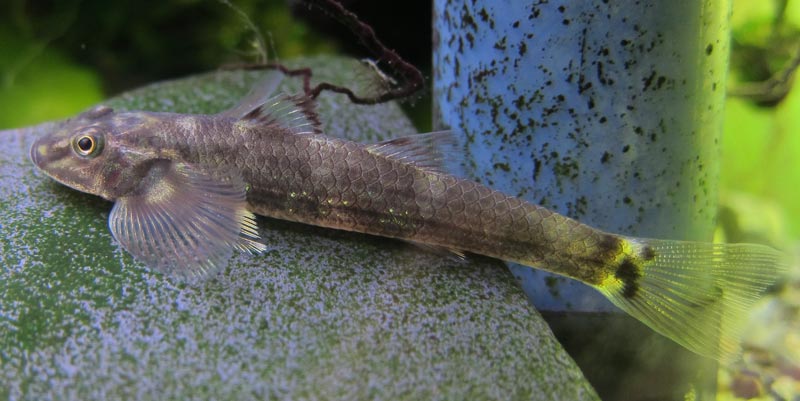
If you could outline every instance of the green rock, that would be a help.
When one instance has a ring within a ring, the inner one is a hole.
[[[502,262],[476,256],[463,261],[427,253],[397,241],[260,218],[261,234],[270,248],[262,255],[238,254],[221,274],[199,285],[187,285],[150,271],[117,246],[106,226],[111,203],[63,187],[32,168],[27,151],[34,138],[53,128],[54,122],[0,133],[4,147],[0,155],[0,233],[3,237],[0,276],[0,393],[2,399],[298,399],[542,399],[577,400],[598,398],[568,355],[562,349]],[[198,112],[217,112],[233,105],[262,77],[262,72],[220,71],[148,86],[108,100],[114,108]],[[413,132],[413,128],[396,105],[354,106],[342,95],[323,95],[319,106],[328,133],[369,141]],[[352,61],[335,58],[297,59],[294,64],[312,66],[318,78],[366,84],[368,71]],[[297,82],[287,78],[285,89],[298,88]]]

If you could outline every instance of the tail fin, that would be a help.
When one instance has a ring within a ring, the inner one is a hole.
[[[698,354],[720,360],[727,360],[738,355],[740,336],[746,322],[747,312],[767,287],[775,283],[787,267],[781,253],[767,246],[752,244],[720,244],[633,238],[627,237],[626,256],[621,262],[615,275],[611,276],[595,287],[620,308],[656,331]]]

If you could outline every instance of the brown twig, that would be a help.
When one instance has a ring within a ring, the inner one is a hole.
[[[728,90],[728,95],[743,98],[750,99],[763,104],[776,104],[785,98],[790,91],[795,73],[800,66],[800,45],[798,45],[794,55],[784,68],[774,74],[766,80],[752,83],[741,83],[736,86]]]
[[[407,97],[412,95],[423,87],[424,81],[422,73],[415,67],[401,58],[395,51],[388,48],[378,39],[373,29],[367,24],[358,19],[356,15],[346,9],[336,0],[306,0],[309,5],[317,6],[323,11],[350,29],[367,49],[374,55],[379,62],[384,62],[391,70],[401,84],[389,86],[387,90],[372,96],[359,96],[348,87],[337,85],[327,82],[322,82],[311,88],[312,69],[308,68],[292,69],[277,63],[239,64],[224,67],[228,69],[238,69],[251,70],[274,69],[292,77],[302,77],[304,94],[311,99],[315,99],[324,91],[329,91],[344,94],[355,104],[376,104]]]

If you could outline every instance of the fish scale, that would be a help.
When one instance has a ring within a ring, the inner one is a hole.
[[[609,273],[606,259],[598,259],[597,243],[608,241],[609,234],[592,229],[573,220],[470,181],[431,171],[366,150],[363,145],[335,138],[293,134],[288,130],[257,126],[244,130],[233,130],[238,121],[199,116],[195,125],[203,135],[204,146],[189,146],[199,136],[196,132],[159,130],[163,134],[178,140],[172,145],[188,151],[184,155],[187,162],[201,164],[219,154],[235,154],[232,167],[239,170],[250,187],[247,198],[251,211],[256,214],[316,225],[414,241],[491,256],[557,271],[566,271],[592,284],[599,284]],[[246,143],[257,144],[251,153],[236,152]],[[327,171],[327,179],[316,178],[314,171]],[[595,258],[595,270],[587,269],[587,262]],[[215,136],[224,137],[227,141],[215,140]],[[313,156],[304,149],[313,149]]]

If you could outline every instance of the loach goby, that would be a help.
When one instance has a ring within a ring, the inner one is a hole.
[[[266,248],[259,240],[255,214],[326,227],[401,239],[430,247],[480,254],[553,272],[592,285],[621,309],[690,350],[712,358],[725,359],[737,355],[739,335],[749,308],[786,267],[781,253],[765,246],[752,244],[720,244],[637,238],[604,232],[525,201],[442,172],[441,161],[450,138],[447,132],[415,135],[367,145],[323,135],[310,99],[282,94],[271,96],[282,76],[276,72],[234,108],[218,114],[200,115],[147,112],[117,112],[100,105],[64,123],[54,132],[35,141],[30,151],[33,163],[46,174],[65,185],[115,202],[108,221],[113,237],[136,258],[157,271],[182,278],[205,277],[221,268],[236,249],[258,252]]]

